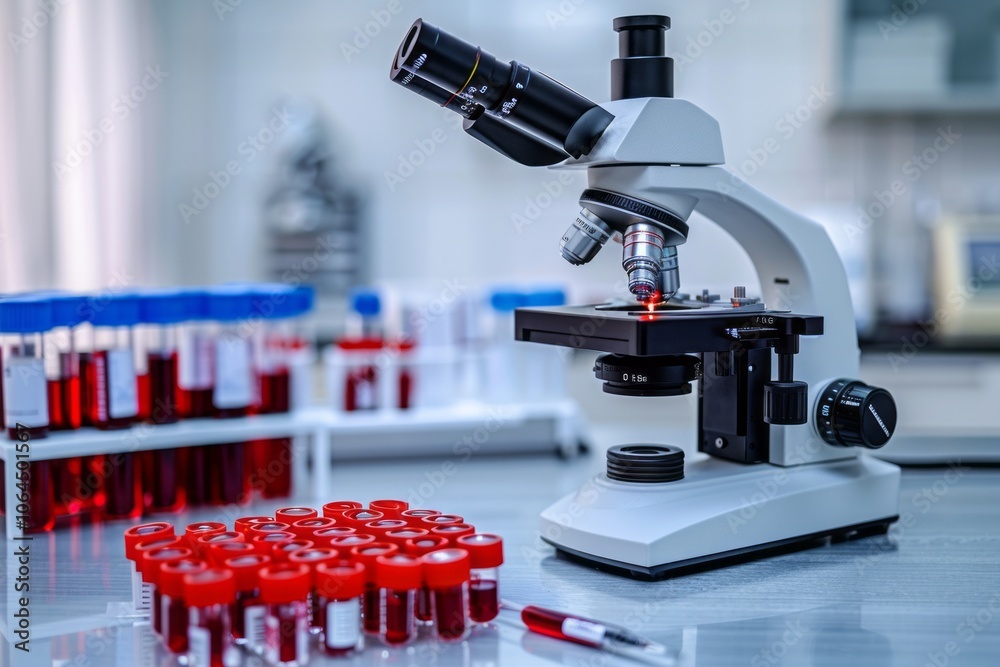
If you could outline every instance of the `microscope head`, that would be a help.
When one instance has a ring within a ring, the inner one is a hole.
[[[568,169],[587,168],[590,185],[580,196],[581,212],[560,240],[562,258],[577,266],[589,263],[610,238],[621,239],[629,290],[644,305],[668,301],[679,289],[677,246],[687,241],[687,220],[697,200],[673,193],[654,202],[629,193],[627,186],[602,187],[603,176],[613,167],[645,165],[708,165],[724,163],[719,125],[711,116],[687,101],[673,99],[673,60],[665,56],[665,32],[671,25],[667,16],[645,15],[616,18],[613,26],[619,37],[619,57],[611,61],[611,102],[600,106],[556,81],[517,62],[504,63],[488,53],[420,19],[411,26],[397,52],[389,75],[392,81],[463,116],[465,132],[520,164]]]

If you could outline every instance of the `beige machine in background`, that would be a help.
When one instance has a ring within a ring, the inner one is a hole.
[[[1000,341],[1000,217],[952,217],[944,220],[936,229],[934,235],[934,318],[941,341]]]

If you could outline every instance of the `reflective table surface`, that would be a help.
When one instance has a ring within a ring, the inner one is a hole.
[[[337,464],[326,500],[396,498],[462,515],[482,531],[501,533],[505,540],[506,562],[501,571],[501,596],[519,604],[532,603],[624,625],[676,650],[676,665],[843,665],[956,666],[1000,664],[1000,471],[962,467],[904,470],[900,522],[885,536],[822,547],[652,583],[601,573],[555,557],[536,535],[537,515],[548,503],[571,491],[602,467],[604,447],[623,440],[613,429],[596,428],[594,454],[567,462],[554,457],[489,457],[489,442],[471,458],[460,452],[448,459],[421,459]],[[123,554],[122,532],[127,522],[72,528],[35,537],[30,544],[30,653],[19,651],[9,640],[16,627],[18,563],[11,544],[5,545],[4,645],[0,665],[173,665],[177,660],[161,649],[145,623],[118,616],[121,604],[130,598],[129,565]],[[525,632],[515,613],[503,612],[499,621],[456,646],[423,641],[408,649],[390,651],[374,645],[349,660],[313,656],[313,665],[584,665],[594,667],[640,663]],[[284,501],[236,509],[202,509],[167,518],[180,526],[195,520],[232,520],[234,516],[257,514],[294,502]],[[264,664],[258,657],[241,656],[242,665]]]

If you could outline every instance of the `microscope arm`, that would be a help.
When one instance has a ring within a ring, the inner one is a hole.
[[[760,279],[763,299],[768,308],[824,316],[825,335],[800,339],[801,353],[796,356],[795,377],[809,385],[809,424],[771,427],[770,463],[782,465],[856,457],[856,448],[830,447],[820,439],[813,424],[817,397],[830,381],[837,378],[858,376],[859,356],[852,304],[843,265],[827,233],[820,225],[793,212],[720,167],[708,166],[686,167],[650,165],[620,165],[611,167],[591,167],[588,171],[590,187],[610,190],[659,204],[687,220],[692,210],[703,214],[728,232],[747,252]]]

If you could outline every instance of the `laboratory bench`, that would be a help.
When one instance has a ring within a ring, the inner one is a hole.
[[[605,447],[622,441],[622,425],[595,424],[592,429],[592,454],[567,460],[553,456],[492,457],[485,453],[426,459],[335,463],[326,500],[395,497],[461,515],[480,529],[504,536],[506,561],[501,571],[501,596],[515,603],[532,603],[621,624],[678,650],[676,665],[850,665],[855,666],[998,665],[1000,656],[1000,470],[970,467],[905,469],[902,477],[901,514],[907,521],[896,524],[888,535],[810,549],[657,582],[639,581],[599,572],[556,557],[536,534],[537,513],[603,467]],[[121,537],[127,521],[78,527],[35,536],[31,543],[31,653],[24,654],[5,641],[0,665],[171,665],[177,662],[159,647],[146,624],[120,615],[130,595],[129,566]],[[639,663],[525,632],[514,613],[502,612],[499,620],[460,644],[440,646],[425,640],[408,649],[387,651],[371,643],[362,654],[346,660],[314,656],[311,665],[584,665],[591,667]],[[176,524],[257,514],[292,502],[258,504],[238,510],[203,509],[168,517]],[[7,639],[16,602],[12,588],[18,567],[7,545],[3,630]],[[639,441],[660,436],[658,427],[628,426],[628,439]],[[264,664],[258,657],[243,657],[243,665]]]

